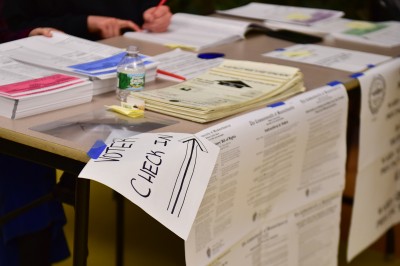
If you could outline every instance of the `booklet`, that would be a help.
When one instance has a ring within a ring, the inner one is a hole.
[[[235,16],[266,21],[273,21],[285,23],[309,26],[320,22],[342,17],[345,13],[341,11],[324,9],[299,7],[291,6],[269,4],[252,2],[246,5],[226,10],[218,10],[217,12],[220,14]]]
[[[197,77],[172,86],[156,90],[138,92],[134,94],[135,97],[145,100],[147,109],[193,121],[203,123],[211,121],[254,108],[278,101],[305,90],[303,83],[303,76],[299,69],[280,65],[238,60],[230,60],[226,59],[218,67],[212,68],[205,73]]]
[[[60,32],[53,32],[52,38],[41,36],[33,36],[1,44],[0,45],[0,51],[12,58],[23,62],[51,69],[60,72],[78,74],[91,80],[94,84],[93,91],[94,95],[114,90],[116,82],[116,67],[119,62],[126,53],[124,49],[118,48],[104,44],[80,38]],[[146,68],[146,81],[151,81],[155,79],[156,71],[158,63],[146,55],[142,55]]]
[[[123,36],[130,38],[156,43],[172,48],[181,48],[189,50],[198,51],[207,48],[240,40],[244,38],[245,33],[250,29],[252,24],[248,22],[240,21],[229,19],[183,13],[175,13],[172,17],[170,26],[167,32],[158,33],[148,32],[126,32]]]
[[[0,55],[0,115],[12,119],[16,119],[75,105],[92,101],[93,96],[92,87],[92,83],[85,78],[55,72],[31,65],[25,64],[14,60],[4,55]]]

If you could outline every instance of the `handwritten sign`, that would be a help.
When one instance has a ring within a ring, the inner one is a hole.
[[[126,138],[114,139],[96,159],[91,159],[82,171],[78,177],[91,179],[106,185],[118,192],[137,205],[172,231],[185,240],[188,236],[213,170],[219,151],[219,147],[204,138],[189,134],[177,133],[146,133]]]

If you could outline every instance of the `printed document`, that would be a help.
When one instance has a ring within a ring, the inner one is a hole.
[[[400,57],[389,62],[365,72],[363,76],[358,77],[361,87],[361,112],[358,169],[356,180],[356,185],[348,246],[347,259],[351,260],[386,232],[392,226],[400,222],[400,137]]]
[[[310,8],[280,5],[267,4],[263,3],[252,2],[248,4],[243,6],[242,6],[226,10],[218,10],[217,12],[221,14],[242,17],[251,19],[255,19],[269,21],[274,21],[292,24],[307,25],[312,25],[319,22],[341,17],[345,14],[342,11],[323,9]]]
[[[400,46],[400,21],[389,21],[379,22],[361,21],[346,19],[338,19],[340,20],[333,21],[325,25],[320,23],[318,27],[328,32],[331,32],[330,35],[335,40],[341,40],[356,43],[386,48],[396,47]]]
[[[186,51],[178,48],[171,51],[153,56],[154,59],[159,62],[158,69],[165,72],[158,72],[157,77],[164,79],[169,79],[175,81],[182,81],[194,78],[204,73],[211,68],[216,67],[222,63],[224,59],[222,58],[207,59],[203,59],[199,58],[197,53]]]
[[[245,114],[215,125],[198,133],[221,148],[220,154],[188,239],[185,243],[186,262],[188,266],[197,265],[282,265],[337,266],[341,196],[344,185],[346,154],[347,94],[344,85],[326,86],[297,95],[282,103]]]
[[[244,36],[250,24],[249,22],[240,21],[228,19],[183,13],[175,13],[172,17],[171,23],[167,32],[160,33],[146,32],[126,32],[123,36],[131,38],[156,43],[173,48],[179,48],[197,51],[210,47],[236,41],[244,38]]]
[[[359,72],[382,63],[391,59],[392,57],[381,55],[338,48],[326,46],[307,44],[300,44],[284,48],[278,49],[274,51],[263,54],[263,56],[271,57],[286,60],[310,64],[351,72]]]
[[[231,60],[225,59],[219,66],[211,69],[205,73],[190,80],[168,87],[160,89],[135,93],[135,97],[145,100],[147,109],[190,120],[202,123],[214,120],[252,108],[259,107],[284,98],[304,90],[302,73],[297,68],[272,64],[238,60]]]
[[[342,18],[326,21],[307,26],[269,21],[265,21],[264,25],[272,29],[284,29],[301,32],[318,36],[325,37],[326,41],[331,43],[335,43],[335,41],[343,41],[365,45],[387,48],[400,47],[400,41],[400,21],[389,21],[377,22],[354,20]]]

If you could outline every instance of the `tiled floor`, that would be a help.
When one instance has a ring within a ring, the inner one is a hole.
[[[127,266],[135,265],[146,266],[179,266],[184,265],[184,244],[182,240],[134,205],[126,202],[125,207],[125,232],[124,265]],[[115,203],[111,190],[100,184],[91,181],[91,195],[89,235],[89,243],[90,251],[88,259],[88,266],[110,266],[115,265]],[[386,260],[383,254],[375,250],[370,249],[356,257],[351,263],[346,263],[345,258],[345,247],[341,244],[339,252],[339,266],[400,266],[400,259],[389,261]],[[70,247],[72,247],[73,217],[74,213],[73,208],[69,206],[65,206],[65,208],[69,222],[65,228]],[[56,264],[54,266],[72,266],[72,258]]]

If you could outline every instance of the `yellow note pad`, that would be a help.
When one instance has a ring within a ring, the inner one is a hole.
[[[310,51],[306,50],[299,50],[297,51],[288,51],[283,53],[283,55],[289,58],[294,58],[307,57],[313,54]]]
[[[129,117],[136,118],[141,117],[144,115],[144,111],[143,110],[126,108],[121,106],[116,105],[113,105],[109,106],[105,106],[107,109],[108,110],[116,112]]]
[[[172,43],[167,43],[163,45],[169,48],[174,49],[178,48],[182,49],[195,51],[196,49],[196,47],[191,46],[182,44]]]

